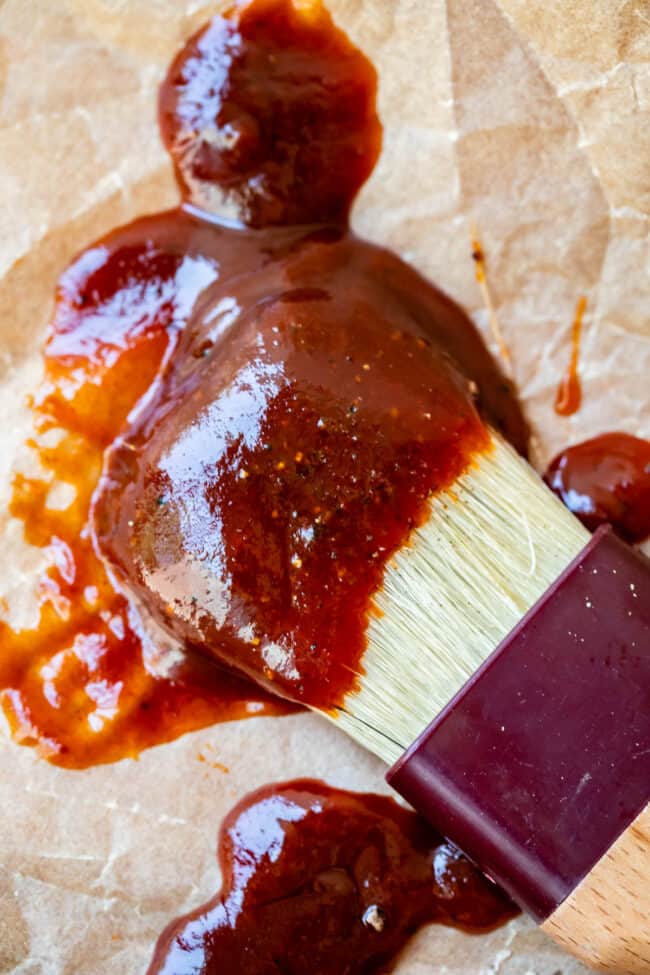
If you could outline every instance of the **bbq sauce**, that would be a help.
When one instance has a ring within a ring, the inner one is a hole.
[[[61,279],[45,351],[45,379],[33,402],[37,432],[33,445],[43,471],[16,478],[12,511],[48,560],[40,581],[40,618],[35,628],[16,632],[0,623],[2,701],[14,735],[59,764],[75,767],[113,760],[215,721],[289,709],[261,689],[191,652],[230,664],[296,699],[331,705],[353,686],[363,649],[365,621],[386,560],[426,511],[426,493],[454,480],[487,438],[477,407],[524,452],[528,433],[513,393],[463,312],[394,255],[356,239],[345,224],[353,198],[377,158],[382,133],[375,109],[376,72],[318,4],[293,6],[288,0],[257,0],[198,31],[175,60],[160,91],[161,130],[174,162],[185,202],[175,210],[140,219],[95,243],[72,263]],[[184,642],[187,653],[166,677],[160,674],[168,631]],[[77,492],[71,504],[53,506],[49,488],[62,480]],[[96,539],[88,512],[107,448],[110,454],[96,501]],[[153,633],[127,592],[143,602],[165,631]],[[217,219],[208,210],[218,202],[237,223]],[[169,474],[160,462],[162,445],[176,458]]]
[[[578,368],[583,317],[586,307],[586,299],[583,295],[579,300],[577,305],[571,332],[571,353],[568,367],[558,386],[554,407],[556,414],[563,416],[570,416],[578,411],[582,402],[582,388]]]
[[[201,202],[216,183],[246,231],[214,227],[221,249],[219,279],[205,289],[151,398],[110,451],[95,508],[96,543],[128,588],[163,626],[186,645],[236,668],[290,700],[335,709],[361,673],[367,619],[387,561],[427,513],[427,497],[454,482],[490,442],[473,395],[480,388],[485,409],[523,447],[526,432],[512,395],[465,315],[395,256],[356,238],[345,225],[352,199],[377,158],[379,127],[374,107],[376,78],[366,59],[336,29],[321,6],[296,9],[284,0],[244,6],[230,21],[215,21],[189,43],[172,65],[161,94],[163,131],[186,193]]]
[[[608,521],[622,538],[631,543],[639,543],[650,535],[650,442],[624,433],[607,433],[568,448],[557,456],[550,464],[545,475],[546,482],[572,512],[592,531]]]
[[[243,800],[228,814],[221,827],[218,852],[223,879],[221,892],[209,903],[170,924],[159,940],[147,975],[336,975],[369,975],[390,970],[396,955],[419,926],[435,921],[473,932],[488,931],[519,912],[501,891],[475,869],[465,857],[412,812],[386,797],[337,790],[310,779],[263,787]]]
[[[101,469],[103,450],[119,432],[139,396],[146,392],[165,356],[171,352],[194,298],[216,273],[197,223],[176,213],[169,219],[142,220],[97,244],[80,256],[62,276],[45,351],[45,377],[33,401],[36,434],[32,444],[41,469],[37,475],[16,475],[10,514],[22,520],[27,542],[44,550],[47,565],[39,581],[39,618],[35,628],[16,631],[0,622],[0,683],[3,707],[16,741],[38,746],[40,753],[56,764],[78,768],[122,758],[191,730],[224,720],[285,712],[289,707],[254,686],[197,657],[188,654],[163,675],[158,661],[161,645],[146,633],[138,613],[117,589],[93,548],[89,522],[90,501]],[[67,506],[52,505],[51,487],[62,482],[76,492]]]
[[[230,214],[248,227],[265,228],[270,226],[327,222],[345,224],[354,196],[372,171],[381,147],[381,126],[375,110],[376,73],[372,65],[336,26],[319,0],[294,3],[289,0],[253,0],[227,19],[216,18],[189,40],[170,67],[159,99],[161,132],[175,166],[178,181],[185,198],[214,210],[215,197],[223,211],[224,195]]]

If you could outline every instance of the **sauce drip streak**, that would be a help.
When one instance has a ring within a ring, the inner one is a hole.
[[[571,337],[571,355],[569,365],[566,373],[558,387],[554,407],[556,414],[563,416],[571,416],[579,410],[582,400],[582,390],[578,370],[579,355],[583,316],[587,305],[586,297],[581,296],[578,302],[572,326]]]
[[[512,361],[508,347],[505,341],[494,305],[487,277],[485,252],[477,236],[477,232],[474,228],[472,239],[472,250],[471,254],[475,267],[475,277],[480,289],[487,312],[493,339],[496,344],[507,375],[512,376]]]
[[[475,933],[487,931],[518,913],[517,908],[456,849],[413,813],[385,796],[350,793],[308,779],[263,788],[245,798],[226,817],[219,835],[219,860],[223,877],[222,890],[211,902],[170,924],[160,938],[147,975],[341,975],[369,975],[390,970],[396,955],[419,926],[434,921]]]

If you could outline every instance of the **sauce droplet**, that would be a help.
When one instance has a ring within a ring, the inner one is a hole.
[[[570,416],[577,412],[581,405],[582,399],[582,389],[578,371],[579,357],[583,317],[587,304],[587,297],[581,296],[578,302],[572,326],[571,337],[571,352],[570,361],[565,375],[558,386],[554,407],[556,414],[563,416]]]
[[[490,930],[518,913],[516,907],[455,848],[430,828],[420,817],[385,796],[350,793],[310,779],[263,787],[245,799],[226,816],[219,836],[219,857],[223,878],[222,890],[212,901],[170,924],[160,938],[147,975],[269,975],[278,971],[297,975],[371,975],[385,969],[419,926],[435,921],[475,932]]]
[[[571,511],[592,531],[604,523],[610,523],[621,537],[631,543],[640,542],[650,535],[650,442],[624,433],[607,433],[568,448],[557,456],[550,464],[545,475],[546,482]]]

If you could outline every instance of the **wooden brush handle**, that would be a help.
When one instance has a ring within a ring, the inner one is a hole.
[[[650,975],[650,562],[602,528],[388,773],[390,783],[533,916],[554,939],[593,966],[628,975]]]
[[[623,833],[585,878],[540,927],[557,942],[594,968],[626,975],[650,975],[650,803]]]

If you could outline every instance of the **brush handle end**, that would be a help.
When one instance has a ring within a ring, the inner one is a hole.
[[[650,875],[647,868],[650,863],[650,803],[623,833],[567,898],[541,925],[542,930],[568,951],[592,967],[602,971],[622,973],[626,975],[647,975],[650,971]]]

